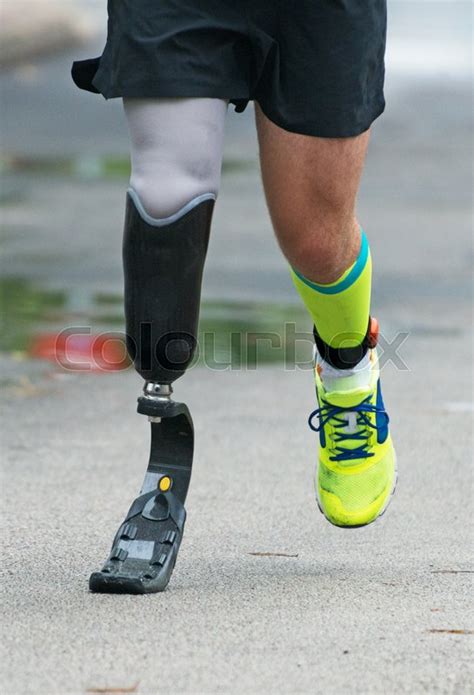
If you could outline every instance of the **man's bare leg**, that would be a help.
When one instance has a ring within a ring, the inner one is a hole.
[[[266,196],[275,232],[283,252],[290,264],[310,280],[323,284],[334,282],[357,257],[360,244],[360,232],[355,215],[355,204],[369,139],[369,131],[357,137],[334,139],[312,137],[289,132],[278,127],[265,116],[257,105],[256,109],[262,174]]]
[[[274,229],[283,252],[289,262],[294,282],[313,320],[317,352],[316,382],[320,407],[312,415],[319,417],[320,449],[318,472],[318,501],[323,512],[332,523],[342,526],[364,525],[376,519],[386,509],[395,481],[394,453],[388,430],[388,419],[381,399],[375,350],[377,324],[369,319],[371,288],[371,258],[368,242],[356,219],[355,204],[369,139],[368,131],[356,137],[337,139],[311,137],[285,131],[270,121],[257,105],[256,114],[263,182]]]

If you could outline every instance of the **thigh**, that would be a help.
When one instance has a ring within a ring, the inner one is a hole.
[[[131,187],[139,197],[146,211],[153,217],[165,217],[175,212],[195,197],[205,194],[217,195],[219,186],[223,147],[224,129],[227,106],[226,100],[207,98],[172,98],[168,99],[125,99],[124,103],[131,139],[131,159],[132,169],[130,183]]]
[[[203,159],[216,161],[220,163],[227,106],[227,100],[208,98],[181,98],[137,99],[124,99],[124,105],[134,154],[139,154],[141,158],[155,163],[161,162],[165,165],[170,162],[181,162],[185,164]]]
[[[257,104],[256,117],[263,183],[272,220],[278,236],[292,232],[295,225],[300,229],[306,225],[306,219],[313,226],[316,219],[325,215],[347,216],[353,214],[356,196],[359,185],[369,138],[369,131],[355,137],[341,138],[322,138],[298,134],[284,130],[268,119]]]

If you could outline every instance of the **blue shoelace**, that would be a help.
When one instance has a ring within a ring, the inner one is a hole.
[[[339,407],[322,400],[322,406],[311,413],[308,419],[309,427],[314,431],[319,433],[330,421],[335,429],[341,430],[348,426],[349,422],[343,415],[352,412],[357,413],[357,425],[360,431],[354,432],[345,432],[339,431],[334,433],[333,441],[336,445],[332,449],[336,454],[329,459],[338,462],[371,457],[375,454],[368,451],[370,430],[378,430],[377,424],[372,424],[369,415],[373,414],[382,416],[381,426],[389,424],[389,416],[385,410],[369,403],[371,396],[369,396],[360,403],[349,408]],[[352,448],[345,447],[342,443],[348,441],[362,442],[359,446]],[[313,421],[316,416],[319,420],[319,424],[314,426]]]

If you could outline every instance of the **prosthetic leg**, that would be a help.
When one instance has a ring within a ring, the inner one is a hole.
[[[140,493],[131,506],[114,539],[109,557],[102,570],[91,575],[89,585],[92,592],[132,593],[137,594],[163,591],[170,580],[182,538],[186,515],[184,505],[191,475],[194,440],[192,419],[187,406],[172,400],[172,383],[183,374],[192,359],[196,346],[202,275],[206,255],[215,195],[205,194],[196,198],[174,215],[162,220],[152,220],[144,211],[136,194],[131,189],[128,196],[123,249],[127,348],[137,371],[145,380],[144,393],[138,400],[138,412],[148,417],[151,424],[151,448],[148,466]]]

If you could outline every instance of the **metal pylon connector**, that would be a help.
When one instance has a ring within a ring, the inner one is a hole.
[[[173,391],[171,384],[160,384],[156,382],[146,381],[143,389],[144,397],[154,402],[170,402]],[[161,422],[161,417],[149,416],[148,418],[149,422],[156,423]]]

